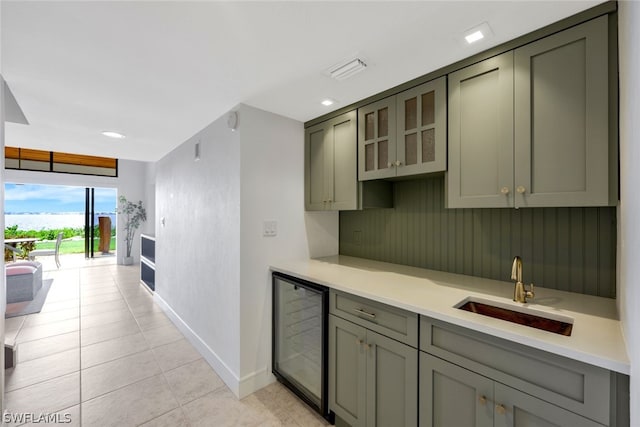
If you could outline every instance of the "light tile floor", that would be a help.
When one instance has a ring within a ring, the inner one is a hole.
[[[72,420],[62,425],[91,427],[126,426],[320,426],[328,424],[279,383],[275,383],[239,401],[206,362],[153,301],[151,294],[139,284],[139,268],[113,265],[114,258],[85,262],[63,260],[63,269],[48,271],[45,263],[45,277],[55,278],[41,313],[8,319],[5,323],[6,336],[15,336],[18,343],[18,365],[5,371],[5,402],[8,413],[60,413],[59,420]]]

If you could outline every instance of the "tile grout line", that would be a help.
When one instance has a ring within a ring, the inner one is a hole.
[[[82,269],[78,268],[79,304],[79,321],[80,325],[79,332],[79,377],[80,381],[79,386],[79,407],[80,427],[82,427],[83,409],[84,404],[82,396],[82,378],[83,374],[82,363],[82,310],[83,306],[82,301],[82,288],[83,278],[81,273]],[[115,278],[111,269],[109,269],[108,272],[120,295],[124,301],[131,315],[133,316],[130,307],[120,289],[119,283]],[[90,344],[91,345],[97,344],[103,342],[109,341],[109,339]],[[99,395],[89,400],[90,401],[106,394]],[[133,335],[134,334],[128,334],[124,336]],[[120,389],[119,388],[111,391],[113,391]],[[91,279],[85,279],[89,281]],[[140,381],[148,379],[146,378]]]
[[[166,373],[179,368],[179,366],[166,371],[160,366],[162,376],[168,389],[178,406],[162,414],[138,424],[138,427],[144,424],[159,418],[177,409],[180,409],[183,420],[187,425],[187,427],[192,426],[183,408],[183,405],[177,397],[166,376]],[[140,329],[147,344],[150,344],[140,326],[137,316],[132,313],[139,329]],[[154,359],[158,362],[156,353],[150,346]],[[130,309],[129,301],[125,298],[125,302]],[[157,304],[153,300],[153,295],[149,292],[154,305]],[[120,284],[117,280],[116,283],[117,287],[120,288]],[[186,339],[181,331],[182,339]],[[166,344],[170,344],[180,340],[177,340]],[[175,327],[172,321],[170,324]],[[137,285],[141,286],[143,285],[139,284]]]
[[[129,303],[128,299],[122,293],[121,286],[118,280],[114,277],[116,285],[124,299],[126,304],[134,319],[138,328],[149,348],[155,361],[160,369],[161,374],[164,381],[168,389],[175,401],[178,405],[177,408],[173,408],[166,412],[150,419],[144,421],[144,422],[137,424],[138,427],[153,420],[163,416],[169,413],[178,408],[180,408],[183,415],[183,420],[187,421],[187,426],[190,426],[190,424],[186,418],[180,402],[176,397],[174,392],[169,383],[164,371],[158,362],[156,353],[155,353],[154,349],[150,344],[144,332],[140,326],[137,316],[133,312]],[[153,304],[156,303],[152,300]]]

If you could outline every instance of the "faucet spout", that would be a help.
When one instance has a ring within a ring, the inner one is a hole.
[[[511,279],[516,281],[517,282],[522,282],[522,260],[519,256],[515,256],[513,262],[512,266]]]
[[[534,287],[532,283],[530,286],[530,290],[528,291],[526,290],[522,280],[522,260],[519,256],[515,256],[513,262],[512,266],[511,279],[515,281],[514,296],[513,300],[517,302],[523,303],[527,303],[527,298],[534,298]]]

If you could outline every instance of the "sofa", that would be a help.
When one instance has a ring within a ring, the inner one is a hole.
[[[42,287],[42,267],[41,263],[32,261],[20,261],[6,265],[6,286],[7,304],[32,300]]]

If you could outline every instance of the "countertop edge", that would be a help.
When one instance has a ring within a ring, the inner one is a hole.
[[[352,294],[409,311],[445,322],[526,346],[542,350],[557,355],[627,375],[630,375],[630,365],[627,354],[624,358],[612,358],[579,349],[564,346],[536,337],[535,331],[527,335],[491,325],[496,319],[482,319],[478,321],[449,315],[439,310],[389,299],[375,292],[352,288],[334,280],[329,281],[324,278],[311,275],[303,269],[281,264],[270,266],[271,271],[279,272],[322,285],[335,290]],[[346,267],[357,270],[358,266],[346,266],[328,263],[332,266]],[[480,297],[484,296],[481,291],[467,293],[476,294]],[[616,319],[601,319],[609,322],[613,321],[619,323]],[[622,330],[618,327],[623,343]],[[308,260],[309,265],[317,260]]]

